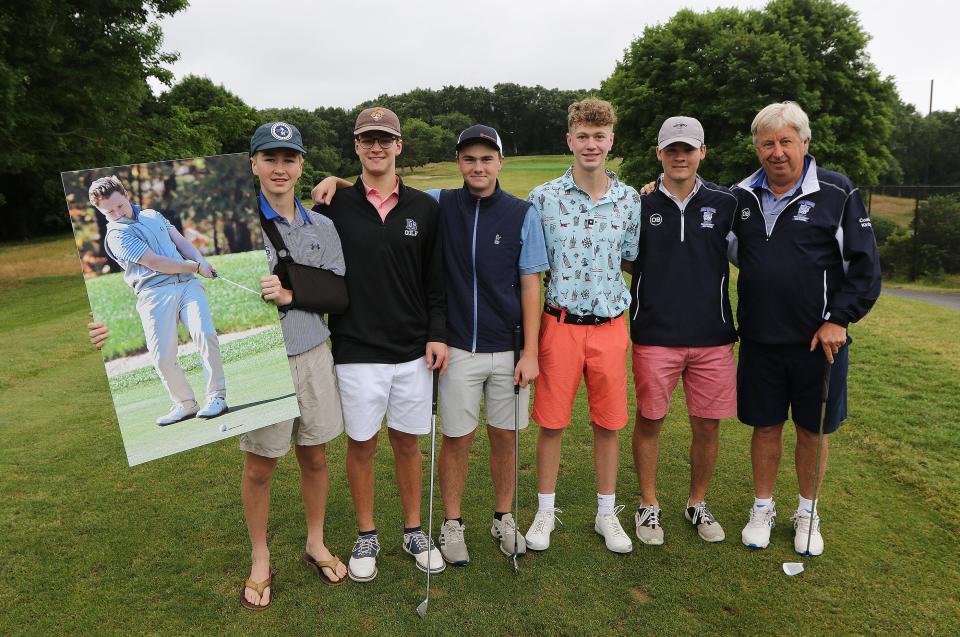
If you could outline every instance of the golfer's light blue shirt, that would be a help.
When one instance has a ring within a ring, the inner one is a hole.
[[[108,223],[106,232],[105,245],[107,252],[124,270],[124,281],[138,293],[143,289],[190,280],[195,277],[192,273],[178,274],[167,274],[158,272],[138,262],[149,249],[158,255],[182,262],[186,261],[179,252],[168,233],[172,225],[161,213],[151,209],[142,209],[133,204],[133,219],[123,218]]]

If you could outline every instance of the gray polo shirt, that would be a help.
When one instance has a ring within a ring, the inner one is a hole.
[[[274,224],[295,262],[301,264],[329,270],[341,276],[345,274],[345,264],[339,237],[331,220],[315,212],[306,210],[297,200],[298,212],[291,224],[271,208],[265,198],[260,195],[260,206],[264,216]],[[288,356],[294,356],[303,353],[325,342],[330,333],[320,314],[294,308],[282,314],[280,321]],[[271,273],[278,262],[276,251],[264,232],[264,244]]]
[[[186,261],[179,252],[168,233],[172,225],[161,213],[151,209],[143,209],[133,204],[134,219],[123,218],[107,223],[105,246],[108,253],[124,270],[124,281],[138,293],[143,289],[190,280],[195,277],[192,273],[178,274],[166,274],[158,272],[137,262],[145,254],[148,249],[158,255],[182,262]]]

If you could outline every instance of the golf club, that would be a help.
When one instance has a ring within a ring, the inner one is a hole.
[[[434,492],[434,474],[437,406],[438,400],[439,369],[434,369],[433,374],[431,416],[431,449],[430,472],[430,485],[428,511],[427,548],[426,588],[425,599],[417,606],[416,611],[421,618],[425,618],[428,609],[430,590],[430,578],[432,567],[431,555],[432,533],[433,500]]]
[[[520,384],[516,380],[514,384],[515,404],[514,434],[515,472],[514,509],[513,513],[514,519],[514,548],[512,556],[512,566],[514,573],[519,573],[519,567],[517,562],[519,533],[519,521],[518,517],[519,511],[519,436]],[[515,371],[520,360],[521,342],[521,326],[517,325],[514,331],[514,369]]]
[[[813,503],[804,556],[811,556],[809,551],[814,523],[816,517],[820,486],[820,467],[822,456],[822,449],[824,424],[826,416],[826,408],[829,395],[829,386],[832,367],[832,363],[825,360],[822,380],[821,403],[821,408],[819,426],[817,455],[813,473],[814,483],[814,492]],[[789,576],[797,575],[804,571],[804,564],[800,562],[785,562],[782,566],[784,572]]]
[[[255,295],[262,299],[262,295],[254,290],[235,282],[228,279],[224,277],[215,271],[213,273],[214,278],[225,282],[231,285]]]
[[[826,410],[829,393],[829,388],[832,366],[831,361],[825,361],[822,382],[822,402],[819,426],[816,462],[813,473],[814,485],[814,493],[810,524],[808,530],[808,536],[804,555],[810,556],[809,552],[813,529],[817,514],[818,501],[821,482],[820,478],[821,472],[820,468],[822,453],[824,430],[824,423],[826,416]]]

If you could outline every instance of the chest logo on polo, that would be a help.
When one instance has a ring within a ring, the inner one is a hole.
[[[799,202],[797,211],[793,218],[794,221],[799,221],[805,223],[809,221],[809,216],[811,211],[815,205],[812,201],[804,200]]]
[[[663,220],[662,216],[658,213],[653,213],[649,218],[649,223],[653,226],[660,226]]]
[[[712,218],[716,212],[715,208],[709,207],[701,207],[702,221],[700,225],[701,228],[714,228],[714,225],[712,221]]]
[[[292,130],[289,125],[283,122],[277,122],[271,126],[271,134],[276,140],[283,141],[289,140],[293,136]]]
[[[496,234],[494,240],[494,245],[500,245],[501,240],[501,236],[500,234]]]
[[[751,213],[749,208],[745,208],[741,210],[740,215],[741,220],[745,220],[749,219]]]
[[[418,236],[418,227],[416,221],[412,219],[407,218],[404,232],[405,236],[413,237]]]

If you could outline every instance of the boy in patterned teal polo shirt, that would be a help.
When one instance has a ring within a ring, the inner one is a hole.
[[[543,224],[550,267],[539,345],[540,376],[537,382],[532,418],[540,426],[537,443],[538,512],[526,536],[527,546],[535,551],[548,549],[555,520],[555,490],[559,467],[562,430],[569,424],[575,396],[582,378],[586,378],[591,424],[593,429],[598,505],[595,527],[610,551],[624,553],[632,551],[632,542],[618,521],[615,494],[618,459],[618,431],[627,424],[626,393],[626,353],[630,342],[624,312],[630,305],[630,294],[621,272],[621,260],[632,261],[638,256],[639,193],[619,181],[614,173],[605,169],[605,160],[613,145],[615,116],[609,102],[588,98],[569,106],[567,142],[575,163],[563,176],[534,188],[529,197]]]

